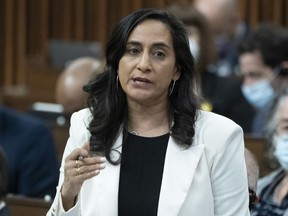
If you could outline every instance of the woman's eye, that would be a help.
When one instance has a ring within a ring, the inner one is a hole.
[[[278,128],[279,132],[287,134],[286,133],[288,134],[288,124],[284,123],[285,124],[280,124]]]
[[[285,125],[283,128],[283,130],[288,131],[288,125]]]
[[[140,51],[138,49],[134,48],[129,48],[128,51],[128,53],[134,55],[139,53]]]
[[[161,58],[165,57],[165,53],[161,51],[158,51],[153,54],[157,57],[159,57]]]

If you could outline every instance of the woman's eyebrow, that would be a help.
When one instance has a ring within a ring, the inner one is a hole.
[[[154,47],[165,47],[169,49],[170,49],[170,45],[169,47],[166,43],[160,42],[156,42],[151,45]],[[126,45],[128,45],[141,46],[142,44],[141,42],[137,41],[130,40],[132,41],[128,41]]]
[[[134,45],[139,46],[143,43],[141,43],[137,41],[127,41],[126,45]]]

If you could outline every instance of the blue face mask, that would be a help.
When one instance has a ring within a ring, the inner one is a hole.
[[[283,169],[288,170],[288,135],[282,135],[280,136],[276,136],[274,137],[275,149],[274,154],[280,164]]]
[[[256,108],[260,109],[264,107],[268,104],[268,102],[272,100],[274,96],[274,91],[271,85],[270,84],[269,80],[262,80],[264,81],[260,81],[252,85],[246,86],[242,86],[242,91],[245,97],[251,105],[255,106]]]

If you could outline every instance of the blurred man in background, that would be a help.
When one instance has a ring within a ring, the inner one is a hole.
[[[83,85],[87,84],[89,80],[92,76],[96,75],[102,72],[102,63],[100,60],[90,57],[81,57],[71,62],[60,75],[57,81],[56,88],[56,102],[63,106],[64,113],[70,114],[81,109],[86,107],[87,93],[82,90]]]
[[[200,12],[204,15],[210,24],[214,41],[218,54],[219,59],[214,66],[214,70],[218,75],[222,76],[226,76],[235,75],[238,62],[238,55],[237,50],[239,45],[243,40],[249,33],[249,29],[247,24],[243,20],[240,13],[238,6],[238,0],[195,0],[193,6]]]

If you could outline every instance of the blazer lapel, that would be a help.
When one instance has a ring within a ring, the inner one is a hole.
[[[120,165],[113,165],[107,162],[106,161],[106,165],[105,169],[103,169],[99,175],[99,177],[101,176],[100,180],[98,185],[100,186],[99,191],[100,196],[101,196],[99,200],[99,207],[101,211],[100,215],[107,216],[114,216],[118,214],[118,189],[119,181],[120,169]],[[122,133],[120,133],[117,140],[114,145],[113,148],[119,152],[120,154],[122,150]],[[118,152],[113,156],[119,156]]]
[[[186,149],[179,147],[170,137],[168,144],[162,179],[158,208],[158,216],[174,216],[178,214],[185,200],[194,176],[199,160],[204,148],[203,143]],[[120,169],[120,165],[115,166],[107,163],[106,168],[102,170],[98,177],[94,179],[98,184],[97,190],[99,194],[98,205],[96,208],[100,210],[98,215],[109,216],[114,216],[118,214],[118,192]],[[113,148],[121,153],[122,149],[122,134],[121,132]],[[88,187],[93,185],[89,185]]]
[[[165,162],[164,168],[161,188],[159,200],[158,211],[158,216],[174,216],[178,214],[185,200],[186,196],[188,192],[194,176],[197,165],[202,154],[204,148],[203,144],[192,146],[188,149],[184,149],[180,147],[170,137],[168,144]]]

